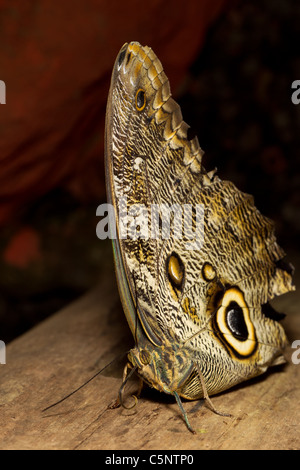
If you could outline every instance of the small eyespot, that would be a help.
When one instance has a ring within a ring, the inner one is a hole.
[[[215,279],[216,275],[216,272],[213,266],[207,262],[205,262],[202,268],[202,276],[205,281],[209,282]]]
[[[143,89],[139,89],[136,94],[135,102],[136,104],[136,108],[138,111],[142,111],[145,108],[146,104],[146,98],[145,93]]]
[[[169,256],[169,257],[167,261],[167,270],[168,278],[170,282],[173,289],[180,290],[182,286],[184,278],[184,266],[180,258],[177,254],[173,253]]]

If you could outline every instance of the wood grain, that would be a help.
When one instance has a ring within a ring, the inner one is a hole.
[[[0,365],[0,418],[1,426],[0,449],[108,449],[112,450],[139,449],[163,449],[167,450],[194,449],[296,449],[300,447],[299,425],[300,417],[299,392],[300,366],[290,363],[283,367],[278,367],[259,378],[212,398],[216,408],[231,413],[234,418],[223,418],[212,413],[202,401],[184,403],[192,425],[197,431],[196,436],[189,433],[173,398],[148,389],[144,390],[137,406],[129,410],[122,408],[108,409],[115,400],[122,381],[122,368],[125,363],[124,353],[134,344],[120,304],[113,270],[111,269],[97,287],[80,299],[11,343],[7,348],[6,365]],[[289,314],[284,323],[290,340],[300,339],[299,290],[275,300],[274,307]],[[41,411],[46,407],[66,396],[112,360],[112,364],[91,382],[69,398],[47,411]],[[286,357],[290,358],[293,350],[289,350]],[[290,257],[296,265],[295,258]]]

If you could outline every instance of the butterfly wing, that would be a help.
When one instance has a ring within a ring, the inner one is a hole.
[[[171,97],[169,82],[157,57],[150,48],[131,43],[123,46],[114,66],[107,110],[106,133],[106,162],[109,200],[115,206],[117,223],[117,238],[114,242],[118,270],[120,293],[131,330],[137,337],[146,334],[151,343],[160,347],[171,341],[188,349],[192,361],[200,365],[210,392],[214,393],[262,372],[280,356],[286,343],[285,331],[264,306],[275,296],[293,289],[290,269],[280,262],[284,255],[275,238],[273,223],[262,215],[254,206],[252,197],[239,191],[232,183],[221,180],[212,172],[207,173],[202,164],[202,151],[196,138],[188,140],[188,125],[183,121],[179,105]],[[182,388],[182,395],[190,398],[196,396],[195,385],[192,379]],[[183,236],[168,236],[168,221]],[[184,218],[190,214],[190,223],[188,228]],[[184,213],[189,207],[193,208],[192,212]]]

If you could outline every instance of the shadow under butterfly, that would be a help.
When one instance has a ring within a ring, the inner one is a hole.
[[[269,366],[284,362],[283,352],[287,344],[286,333],[278,321],[283,317],[272,309],[269,302],[272,298],[294,289],[292,282],[293,267],[282,260],[285,254],[276,242],[273,223],[256,209],[252,197],[239,191],[231,182],[221,180],[214,170],[207,173],[202,164],[203,153],[196,138],[188,139],[188,125],[183,121],[180,107],[171,96],[169,82],[157,57],[151,48],[132,42],[122,47],[114,64],[107,106],[105,140],[105,159],[108,202],[114,207],[116,235],[112,241],[118,287],[124,311],[136,344],[129,352],[121,393],[127,380],[127,371],[136,372],[143,382],[158,390],[174,396],[179,406],[189,430],[193,432],[180,397],[190,400],[205,398],[215,411],[209,397],[266,371]],[[191,249],[188,245],[197,223],[195,208],[198,204],[203,207],[202,244]],[[188,205],[193,208],[189,234],[183,219],[176,217],[176,211]],[[144,229],[153,220],[151,212],[154,206],[159,213],[159,226],[153,237]],[[165,236],[162,228],[165,219],[176,224],[181,236]],[[127,208],[124,217],[124,200]]]

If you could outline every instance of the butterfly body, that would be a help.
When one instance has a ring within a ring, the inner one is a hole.
[[[146,383],[158,390],[188,399],[197,399],[205,396],[204,385],[209,395],[215,394],[262,373],[271,365],[282,362],[287,339],[275,313],[271,315],[267,305],[272,298],[293,289],[290,268],[280,262],[284,255],[275,238],[273,223],[259,212],[254,205],[252,197],[239,191],[233,183],[221,180],[213,171],[207,173],[202,164],[203,153],[196,138],[188,139],[188,125],[183,121],[179,105],[172,99],[169,83],[159,60],[151,49],[134,42],[123,46],[114,65],[107,109],[106,126],[106,168],[108,200],[115,208],[117,236],[113,242],[118,285],[125,313],[136,343],[128,357],[130,363]],[[170,232],[167,222],[174,228]]]

